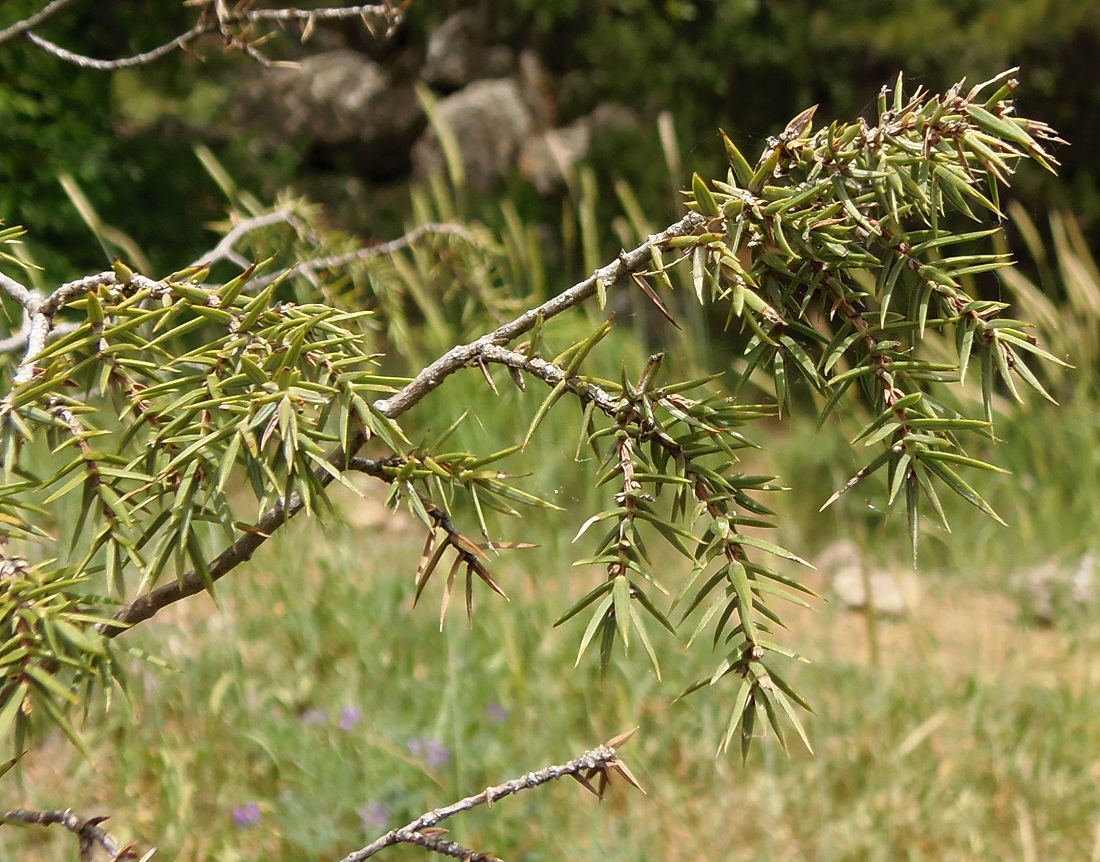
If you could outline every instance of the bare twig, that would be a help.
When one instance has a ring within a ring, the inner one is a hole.
[[[292,271],[308,277],[323,269],[336,269],[352,264],[391,254],[415,244],[425,237],[431,235],[444,235],[457,237],[473,245],[478,245],[478,239],[469,229],[459,224],[445,223],[428,223],[417,227],[402,236],[388,242],[366,247],[347,253],[312,259],[295,264]],[[282,276],[278,273],[253,280],[254,287],[261,288]]]
[[[71,809],[60,811],[40,811],[21,809],[16,809],[0,814],[0,824],[17,824],[49,826],[60,825],[78,837],[80,841],[80,857],[82,861],[92,859],[92,847],[98,846],[108,853],[115,862],[126,860],[147,860],[152,854],[152,850],[143,855],[136,851],[132,845],[123,845],[99,826],[107,817],[83,818]]]
[[[346,856],[341,862],[364,862],[384,849],[402,843],[415,844],[439,854],[472,862],[500,862],[494,855],[473,850],[442,837],[446,831],[438,828],[439,823],[457,814],[485,805],[490,807],[499,800],[540,786],[567,776],[573,777],[586,788],[601,798],[613,775],[617,774],[633,786],[642,789],[616,751],[634,732],[630,731],[566,763],[527,773],[451,804],[425,813],[405,826],[392,830],[365,847]],[[40,811],[17,809],[0,814],[0,825],[12,823],[47,826],[59,824],[80,838],[80,857],[83,862],[92,858],[92,848],[99,845],[114,861],[139,860],[145,862],[154,854],[152,848],[143,855],[132,845],[124,845],[100,827],[105,817],[83,818],[70,809],[59,811]]]
[[[466,862],[501,862],[501,860],[491,854],[475,851],[453,841],[449,841],[439,836],[427,835],[417,832],[412,832],[404,840],[405,842],[415,844],[438,854],[462,860]]]
[[[599,281],[606,287],[613,287],[633,273],[642,271],[651,263],[651,248],[670,238],[690,234],[705,222],[705,217],[696,213],[691,213],[662,232],[649,237],[646,242],[631,251],[621,253],[616,261],[594,272],[590,277],[559,294],[536,308],[530,309],[512,321],[468,344],[456,346],[425,368],[399,392],[389,398],[375,401],[373,406],[380,413],[390,418],[395,418],[413,407],[457,370],[474,362],[490,346],[507,344],[533,328],[539,319],[547,320],[577,305],[594,295]]]
[[[481,354],[481,358],[488,362],[505,365],[509,368],[528,373],[541,379],[549,385],[554,386],[566,379],[565,371],[560,366],[538,357],[529,357],[524,354],[495,345],[486,345]],[[618,399],[598,386],[579,377],[571,377],[566,382],[566,388],[578,396],[585,403],[592,402],[605,414],[614,415],[619,403]]]
[[[292,213],[286,210],[277,210],[262,215],[246,219],[233,226],[222,238],[215,247],[192,262],[191,267],[211,265],[222,260],[228,260],[244,269],[252,264],[234,250],[235,244],[250,233],[277,224],[286,224],[295,230],[301,232],[305,231],[305,225]]]
[[[0,288],[19,303],[29,313],[34,313],[43,299],[40,293],[28,288],[1,272],[0,273]]]
[[[116,70],[146,65],[191,42],[201,36],[215,31],[216,27],[208,21],[201,21],[186,32],[155,48],[137,54],[111,60],[106,60],[89,57],[68,50],[32,32],[26,32],[26,38],[38,47],[59,58],[80,67],[104,71]]]
[[[377,24],[384,25],[384,35],[391,35],[402,21],[407,1],[396,6],[392,2],[313,9],[284,8],[254,9],[252,3],[238,3],[231,7],[221,0],[203,0],[188,5],[201,7],[199,20],[187,31],[152,49],[129,56],[111,59],[99,59],[75,53],[33,32],[34,28],[43,23],[71,4],[74,0],[53,0],[37,13],[17,22],[0,32],[0,44],[21,37],[54,56],[80,67],[106,71],[128,68],[149,64],[179,48],[183,48],[206,34],[218,33],[228,48],[240,49],[261,64],[270,65],[269,59],[256,48],[260,40],[250,32],[251,25],[270,22],[282,25],[292,22],[301,23],[306,30],[312,30],[316,22],[359,18],[373,34]]]
[[[303,22],[311,19],[319,21],[344,19],[356,17],[364,18],[375,17],[389,21],[395,19],[400,20],[400,16],[408,3],[404,2],[399,7],[388,3],[368,4],[354,6],[311,9],[283,8],[275,9],[246,9],[239,12],[230,12],[229,20],[268,21],[296,21]]]
[[[639,786],[616,752],[614,745],[621,744],[631,734],[625,734],[564,764],[552,766],[516,778],[449,805],[428,812],[404,826],[390,831],[365,847],[345,857],[341,862],[363,862],[388,847],[403,843],[413,843],[454,858],[491,861],[497,858],[488,854],[478,853],[448,842],[439,841],[435,835],[424,836],[425,830],[432,830],[443,820],[482,805],[492,806],[497,800],[526,791],[566,776],[576,777],[587,788],[601,794],[592,787],[591,778],[600,775],[599,788],[605,787],[612,773],[618,773],[634,786]]]
[[[67,6],[71,5],[74,0],[53,0],[38,12],[13,24],[0,32],[0,45],[29,32],[33,28],[43,23],[51,17],[61,11]]]

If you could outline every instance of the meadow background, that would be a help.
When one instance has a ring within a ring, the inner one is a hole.
[[[568,781],[450,820],[455,840],[523,862],[563,858],[621,860],[1100,860],[1100,588],[1081,598],[1057,582],[1043,596],[1027,575],[1046,566],[1072,570],[1100,547],[1100,277],[1096,260],[1097,170],[1089,137],[1098,120],[1095,94],[1077,85],[1100,28],[1072,3],[924,3],[919,12],[864,16],[856,4],[727,4],[654,4],[606,3],[587,13],[575,3],[519,3],[500,15],[505,36],[540,49],[556,75],[584,67],[604,96],[630,97],[652,72],[645,111],[672,110],[688,171],[723,158],[711,130],[723,124],[757,141],[813,100],[831,117],[857,113],[890,72],[906,67],[933,89],[965,73],[976,79],[1024,57],[1027,111],[1057,125],[1074,144],[1060,185],[1022,176],[1004,240],[1022,262],[1004,286],[1049,349],[1078,367],[1051,382],[1059,407],[998,400],[998,445],[983,454],[1012,473],[979,477],[984,495],[1010,525],[1003,527],[962,504],[950,508],[952,533],[928,528],[921,549],[918,595],[900,619],[848,610],[835,598],[826,571],[807,578],[823,598],[788,612],[786,642],[812,661],[789,672],[816,712],[805,721],[815,754],[762,740],[743,766],[735,755],[715,757],[729,708],[721,690],[671,702],[709,663],[667,636],[659,643],[665,674],[659,681],[638,649],[601,676],[590,661],[573,668],[580,630],[552,624],[598,577],[570,565],[584,550],[569,543],[586,516],[607,504],[590,486],[596,465],[573,462],[579,416],[563,405],[539,430],[529,487],[549,490],[562,509],[494,523],[497,536],[540,544],[499,558],[493,570],[511,600],[480,599],[471,628],[456,607],[440,632],[435,583],[413,610],[412,582],[424,535],[412,517],[386,512],[378,488],[340,495],[343,523],[295,522],[219,587],[217,605],[204,595],[174,607],[125,641],[155,659],[130,662],[134,698],[85,728],[96,759],[87,762],[61,738],[51,739],[8,781],[13,805],[109,813],[113,833],[161,845],[156,858],[188,860],[335,860],[425,811],[532,769],[564,761],[632,726],[640,731],[622,752],[648,795],[617,786],[601,804]],[[0,115],[18,118],[0,155],[13,177],[0,194],[6,220],[31,226],[36,258],[57,274],[98,266],[99,248],[55,180],[73,170],[95,207],[157,260],[182,259],[212,243],[200,226],[225,205],[190,150],[204,139],[200,118],[224,97],[224,78],[170,109],[187,121],[164,148],[165,117],[120,131],[141,93],[156,102],[203,79],[188,65],[138,78],[79,74],[12,47],[0,60],[20,75],[0,84]],[[462,196],[469,213],[502,230],[511,214],[551,235],[545,260],[527,260],[531,280],[557,290],[575,281],[594,247],[607,259],[644,229],[639,210],[659,225],[670,187],[683,185],[650,122],[629,154],[599,152],[563,200],[546,202],[515,181],[498,197]],[[911,573],[905,527],[874,507],[880,488],[818,514],[817,508],[859,466],[847,443],[860,427],[859,415],[817,431],[812,415],[758,427],[746,471],[773,473],[792,489],[769,501],[781,514],[778,542],[813,560],[841,538],[856,542],[867,565]],[[431,406],[437,428],[469,408],[457,442],[490,453],[511,444],[540,401],[503,386],[498,398],[474,375],[456,379]],[[739,367],[729,346],[702,340],[703,320],[682,337],[642,325],[640,315],[600,348],[608,376],[669,337],[681,366]],[[261,191],[310,181],[309,164],[294,152],[257,167],[239,140],[213,148],[228,170]],[[72,836],[56,830],[0,828],[0,859],[72,859]],[[140,206],[113,177],[126,150],[132,171],[173,177]],[[414,3],[414,33],[425,33],[452,7]],[[115,24],[88,11],[92,25],[69,34],[94,43]],[[403,216],[389,202],[371,227],[381,233]],[[86,115],[79,107],[100,98],[120,113]],[[17,96],[53,89],[30,110]],[[385,857],[410,860],[422,851],[394,847]],[[405,187],[382,190],[387,202],[409,199]],[[94,145],[77,154],[73,130]],[[744,99],[721,88],[735,78]]]

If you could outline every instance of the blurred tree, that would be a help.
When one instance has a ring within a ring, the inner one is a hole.
[[[414,4],[399,35],[400,51],[345,22],[339,40],[388,63],[407,64],[422,52],[430,32],[448,12],[471,5],[481,16],[488,38],[536,51],[558,79],[559,120],[568,122],[611,100],[637,107],[648,120],[668,109],[681,140],[705,174],[719,170],[719,155],[710,144],[716,126],[757,145],[803,105],[817,103],[825,115],[850,116],[869,110],[880,86],[900,67],[929,89],[942,89],[967,74],[976,81],[1008,66],[1023,66],[1030,82],[1025,109],[1045,117],[1071,141],[1096,139],[1100,97],[1089,83],[1100,71],[1100,24],[1089,4],[1052,0],[1014,2],[930,0],[908,5],[747,0],[643,3],[628,1]],[[323,166],[310,165],[308,147],[259,158],[238,130],[227,138],[224,120],[231,91],[251,73],[228,69],[220,50],[204,50],[204,63],[188,55],[135,74],[79,70],[16,42],[0,55],[0,169],[23,180],[0,190],[4,210],[37,227],[29,243],[42,262],[67,278],[103,259],[56,180],[60,173],[71,174],[105,218],[138,241],[158,267],[202,251],[201,223],[217,217],[219,202],[190,152],[197,142],[209,145],[234,176],[271,194],[289,182],[324,184]],[[158,44],[190,20],[176,4],[162,4],[136,22],[120,20],[113,4],[77,3],[39,31],[82,54],[119,57]],[[1060,180],[1028,174],[1013,192],[1030,208],[1054,203],[1077,212],[1090,235],[1100,213],[1100,176],[1086,147],[1065,152]],[[598,146],[595,159],[600,177],[623,177],[649,212],[667,212],[666,179],[650,168],[662,158],[657,136],[635,136],[628,146]],[[392,230],[407,214],[384,189],[371,195],[386,202],[369,222],[379,231]],[[35,9],[35,0],[11,0],[3,5],[4,21],[14,21]],[[283,40],[274,56],[294,57],[316,47]],[[529,194],[521,203],[523,217],[539,218],[543,209]],[[108,107],[88,117],[87,105]]]
[[[57,180],[65,174],[91,193],[99,212],[137,240],[158,266],[202,246],[204,221],[217,216],[221,198],[198,178],[203,170],[191,154],[197,130],[181,135],[178,123],[146,128],[125,128],[111,75],[76,68],[21,40],[0,50],[0,175],[9,178],[0,188],[0,211],[36,225],[35,236],[29,240],[31,252],[63,278],[103,263],[103,251]],[[186,26],[187,11],[177,4],[162,4],[135,20],[115,4],[76,4],[59,22],[46,21],[41,34],[61,40],[74,51],[94,56],[117,57],[155,44]],[[196,64],[183,54],[179,62],[151,69],[148,86],[161,90],[183,90],[193,85]],[[4,3],[4,21],[18,21],[42,5],[29,0]]]
[[[988,0],[925,0],[901,5],[872,2],[724,0],[647,3],[622,0],[544,3],[520,0],[495,7],[498,36],[518,46],[533,45],[563,82],[562,111],[566,118],[581,115],[603,100],[614,99],[655,112],[672,109],[681,135],[693,147],[710,137],[716,124],[732,131],[742,140],[759,141],[805,104],[819,104],[828,115],[849,115],[871,111],[878,88],[900,67],[928,89],[941,89],[966,75],[977,81],[1009,66],[1022,66],[1031,81],[1025,107],[1050,119],[1070,141],[1095,140],[1100,96],[1090,82],[1100,74],[1100,19],[1091,5],[1065,0],[1023,0],[1009,4]],[[1100,217],[1100,175],[1091,156],[1084,148],[1066,153],[1061,185],[1050,180],[1029,190],[1032,200],[1056,198],[1090,220]]]

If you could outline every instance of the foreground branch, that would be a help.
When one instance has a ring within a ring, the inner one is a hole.
[[[90,862],[95,847],[99,846],[112,857],[113,862],[124,862],[124,860],[140,860],[144,862],[152,856],[154,850],[150,850],[144,855],[139,854],[131,845],[124,846],[99,826],[107,817],[82,818],[71,809],[60,811],[38,811],[22,809],[17,809],[0,814],[0,824],[16,824],[49,826],[60,825],[78,837],[80,842],[80,862]]]
[[[436,830],[437,824],[454,815],[484,805],[490,807],[500,799],[526,791],[566,776],[571,776],[600,798],[614,772],[636,788],[642,789],[616,752],[616,746],[621,745],[632,735],[633,731],[621,735],[567,763],[548,767],[511,780],[449,805],[427,812],[405,826],[392,830],[365,847],[345,857],[341,862],[362,862],[388,847],[403,843],[417,844],[438,853],[460,859],[490,862],[499,862],[495,856],[470,850],[454,843],[441,840]],[[597,785],[593,786],[592,779],[598,777]]]
[[[455,347],[426,367],[398,393],[389,398],[375,401],[373,406],[380,413],[392,419],[408,411],[456,371],[475,362],[492,346],[503,346],[534,328],[539,319],[547,320],[579,304],[596,294],[600,282],[606,289],[617,285],[632,274],[645,270],[651,263],[652,248],[674,237],[689,235],[705,222],[705,217],[696,213],[691,213],[662,232],[649,237],[646,242],[631,251],[621,253],[617,260],[593,273],[590,277],[473,342]]]
[[[20,304],[29,313],[33,313],[41,303],[42,297],[38,292],[30,289],[6,275],[0,272],[0,288]]]
[[[531,772],[450,804],[425,813],[405,826],[392,830],[365,847],[346,856],[341,862],[363,862],[388,847],[403,843],[418,845],[441,855],[472,862],[501,862],[498,858],[445,839],[446,830],[438,828],[438,824],[455,815],[483,805],[490,807],[499,800],[569,776],[601,799],[613,776],[617,775],[639,790],[640,785],[615,750],[632,736],[635,731],[628,731],[566,763]],[[60,825],[80,838],[80,862],[90,862],[97,845],[109,854],[114,862],[147,862],[155,851],[155,847],[142,855],[130,844],[125,846],[99,826],[107,817],[83,818],[70,809],[59,811],[40,811],[16,809],[0,814],[0,824]]]
[[[402,390],[391,398],[376,401],[374,407],[382,415],[393,418],[409,410],[457,370],[481,358],[529,371],[546,380],[556,382],[562,372],[554,366],[537,359],[525,359],[500,347],[532,329],[539,318],[548,319],[576,306],[596,293],[598,280],[607,288],[620,283],[632,273],[644,270],[651,260],[651,248],[667,239],[692,233],[705,221],[703,216],[692,213],[631,251],[622,253],[616,261],[598,270],[590,277],[474,342],[454,348],[423,370]],[[249,558],[273,533],[304,508],[304,500],[295,492],[288,501],[282,501],[268,510],[252,528],[218,555],[209,565],[209,578],[216,582]],[[139,597],[117,613],[112,624],[99,628],[104,637],[114,638],[129,628],[151,618],[163,608],[206,589],[207,584],[198,570],[190,570],[176,580]],[[335,449],[326,459],[334,468],[345,469],[367,441],[361,431],[349,441],[347,450]],[[64,304],[61,299],[88,290],[82,281],[61,287],[42,304],[39,316]],[[613,398],[589,385],[587,397],[601,399],[600,409],[609,410]],[[334,479],[331,473],[319,469],[316,474],[323,487]],[[411,243],[414,231],[394,242]],[[113,274],[105,273],[90,279],[111,279]],[[26,365],[34,354],[29,350]]]
[[[208,576],[211,583],[219,580],[242,563],[248,561],[259,547],[276,531],[306,506],[299,492],[293,492],[288,501],[280,501],[263,515],[259,521],[208,564]],[[201,592],[207,588],[207,583],[197,570],[192,569],[177,579],[137,598],[118,612],[110,625],[99,626],[99,631],[104,637],[114,638],[133,626],[151,618],[162,609],[183,599]],[[341,449],[335,450],[326,460],[338,469],[365,444],[367,437],[360,431],[349,440],[348,455]],[[317,479],[325,487],[333,481],[333,474],[323,470],[317,470]]]
[[[55,327],[54,317],[71,302],[100,287],[131,287],[135,289],[149,289],[152,297],[159,297],[171,293],[173,289],[169,283],[150,279],[140,275],[131,275],[126,283],[114,272],[106,271],[61,285],[44,299],[32,293],[28,302],[23,304],[26,311],[26,319],[19,334],[21,338],[25,337],[26,351],[13,377],[13,382],[16,386],[26,383],[34,377],[37,367],[34,360],[43,349]],[[18,299],[16,288],[23,287],[9,278],[5,278],[2,284],[9,294]]]
[[[566,378],[565,370],[551,362],[536,356],[530,357],[518,352],[494,345],[488,345],[482,352],[481,357],[484,361],[503,365],[511,369],[528,373],[542,380],[551,387],[565,381],[567,389],[577,395],[584,404],[591,402],[606,415],[613,416],[619,404],[619,399],[598,386],[577,376]]]

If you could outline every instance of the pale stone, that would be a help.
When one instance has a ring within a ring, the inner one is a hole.
[[[916,577],[911,574],[902,574],[881,570],[868,572],[871,595],[870,605],[876,613],[892,616],[904,616],[919,597],[919,587]],[[838,600],[846,607],[852,609],[865,609],[868,605],[863,572],[859,565],[843,567],[835,572],[832,581],[832,589]]]
[[[457,142],[464,163],[467,183],[472,190],[483,193],[488,192],[513,166],[521,144],[532,128],[532,117],[517,82],[511,79],[494,79],[475,82],[438,103],[439,120],[450,128]],[[445,171],[445,157],[435,127],[429,127],[414,146],[412,155],[415,174],[423,178]]]

